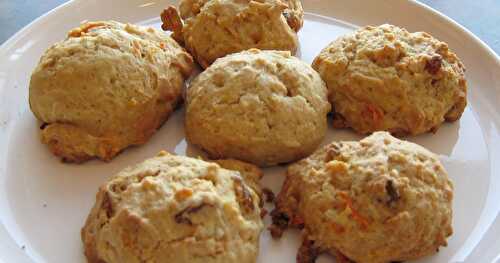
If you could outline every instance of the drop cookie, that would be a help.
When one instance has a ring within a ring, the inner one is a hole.
[[[297,263],[313,262],[317,255],[324,252],[335,254],[341,263],[350,260],[360,263],[374,263],[397,262],[416,259],[433,254],[442,246],[446,246],[446,240],[452,233],[452,209],[453,185],[437,156],[419,145],[397,139],[386,132],[377,132],[358,142],[350,141],[334,142],[320,149],[310,156],[292,165],[288,168],[284,185],[276,200],[276,209],[272,212],[273,224],[270,229],[273,237],[280,237],[282,232],[288,227],[302,228],[303,243],[297,256]]]
[[[66,39],[55,44],[46,50],[32,74],[29,89],[29,99],[30,107],[37,119],[44,123],[41,128],[41,141],[49,146],[52,152],[66,161],[81,162],[96,157],[103,160],[110,160],[127,146],[144,144],[173,111],[180,100],[185,78],[189,75],[193,67],[193,59],[177,42],[159,30],[112,21],[86,22],[69,32]]]
[[[202,148],[214,159],[234,158],[262,166],[268,166],[293,161],[304,157],[313,152],[323,139],[327,128],[327,114],[330,110],[326,87],[319,75],[307,64],[285,51],[264,51],[254,49],[220,58],[192,81],[187,92],[185,130],[189,142]]]
[[[242,172],[224,169],[218,164],[187,157],[173,155],[163,152],[157,156],[132,167],[126,168],[100,187],[96,197],[96,202],[89,215],[81,232],[88,263],[136,263],[145,262],[200,263],[211,262],[216,263],[229,262],[256,263],[259,247],[259,237],[263,227],[261,218],[260,197],[257,193],[258,182],[252,181],[262,176],[258,168],[235,162],[222,162],[233,168],[243,168]]]
[[[329,99],[333,106],[335,128],[350,127],[360,133],[364,134],[382,130],[397,134],[418,134],[437,130],[444,121],[454,121],[459,119],[466,105],[467,84],[465,78],[465,68],[459,58],[449,49],[447,44],[423,32],[411,33],[404,29],[386,24],[375,27],[369,26],[360,29],[351,34],[339,38],[323,49],[313,62],[313,66],[321,75],[329,90]]]
[[[163,29],[174,31],[173,36],[185,46],[203,68],[207,67],[217,59],[226,55],[253,48],[269,50],[283,50],[295,53],[298,46],[297,34],[303,23],[303,10],[300,0],[213,0],[182,0],[179,7],[180,13],[172,6],[162,12]]]

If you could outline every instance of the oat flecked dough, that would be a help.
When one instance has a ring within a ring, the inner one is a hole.
[[[454,121],[459,119],[466,105],[467,84],[465,78],[465,67],[457,56],[449,49],[447,44],[423,32],[410,33],[406,30],[392,25],[385,24],[377,27],[368,26],[360,29],[351,34],[339,38],[327,46],[314,60],[313,66],[321,75],[329,90],[329,98],[333,108],[335,127],[350,127],[359,133],[366,134],[382,130],[397,134],[419,134],[431,131],[435,132],[444,121]]]
[[[262,51],[254,49],[220,58],[196,78],[190,85],[187,92],[185,130],[188,141],[204,149],[213,159],[226,158],[233,158],[263,166],[268,166],[293,161],[307,156],[317,148],[326,133],[327,125],[327,114],[330,110],[330,105],[327,100],[327,89],[319,75],[307,64],[285,51]]]
[[[138,263],[145,262],[158,263],[162,262],[177,263],[255,263],[258,255],[260,234],[263,228],[261,217],[259,189],[257,181],[246,181],[260,178],[261,174],[257,167],[249,168],[248,164],[242,165],[242,172],[224,169],[221,165],[183,156],[177,156],[162,152],[157,156],[132,167],[126,168],[100,187],[96,197],[96,202],[89,215],[81,233],[87,259],[89,263]],[[234,169],[241,163],[231,161],[222,163]]]
[[[301,0],[180,0],[179,12],[172,6],[162,12],[163,29],[174,31],[173,37],[183,44],[203,68],[207,67],[217,59],[226,55],[253,48],[269,50],[283,50],[295,53],[298,47],[297,33],[303,25],[303,12]]]
[[[411,260],[434,254],[442,246],[446,246],[446,240],[452,233],[452,209],[453,185],[437,156],[419,145],[397,139],[386,132],[377,132],[358,142],[350,141],[334,142],[320,149],[310,156],[292,165],[288,169],[284,185],[277,198],[276,208],[271,214],[273,218],[272,235],[278,238],[287,226],[303,228],[303,243],[297,258],[299,263],[312,262],[319,253],[327,252],[336,255],[342,263],[345,257],[357,263],[384,263]]]
[[[55,44],[46,50],[32,74],[29,89],[29,101],[32,112],[43,124],[41,133],[43,143],[47,144],[52,152],[66,161],[81,162],[95,157],[105,160],[110,160],[127,146],[144,144],[156,130],[169,116],[181,99],[181,91],[186,77],[190,74],[194,63],[192,57],[171,38],[159,30],[111,21],[87,22],[70,31],[66,39]]]

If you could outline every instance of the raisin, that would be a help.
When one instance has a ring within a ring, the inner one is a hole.
[[[272,192],[273,191],[267,188],[263,188],[263,193],[265,197],[266,202],[270,203],[274,201],[275,197],[275,194]]]
[[[425,68],[429,73],[434,75],[435,74],[439,71],[442,65],[442,60],[441,56],[437,55],[436,55],[426,62]]]
[[[183,224],[194,225],[189,217],[190,214],[195,213],[202,209],[204,207],[208,205],[208,204],[203,203],[199,205],[192,207],[188,207],[176,214],[174,220],[175,218],[175,222],[179,224]]]
[[[106,216],[109,218],[113,217],[114,213],[114,211],[110,195],[109,196],[109,192],[105,191],[104,194],[101,204],[101,208],[106,212]]]
[[[249,191],[246,186],[240,178],[233,178],[233,185],[236,197],[241,209],[246,213],[250,213],[254,211],[255,208],[254,205],[252,197]]]
[[[396,188],[395,189],[394,184],[392,180],[389,180],[386,182],[385,189],[389,197],[389,199],[387,203],[389,205],[393,203],[394,202],[398,201],[400,197],[398,192]]]

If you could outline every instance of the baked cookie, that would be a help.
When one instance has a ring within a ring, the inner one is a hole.
[[[253,49],[230,55],[219,59],[191,82],[187,92],[185,130],[189,142],[202,148],[213,158],[233,158],[253,163],[262,166],[266,166],[293,161],[306,156],[314,151],[324,137],[327,127],[327,114],[330,110],[326,87],[319,75],[308,65],[284,51],[263,51]]]
[[[137,263],[142,262],[201,263],[211,262],[216,263],[229,262],[255,263],[258,255],[259,239],[263,226],[260,214],[260,197],[247,183],[259,187],[256,181],[247,182],[240,172],[221,168],[218,164],[187,157],[173,155],[163,152],[157,156],[120,172],[100,188],[96,198],[96,203],[92,209],[81,232],[87,259],[89,263]],[[261,174],[257,168],[245,169],[245,173],[257,172],[247,178],[258,178]],[[237,169],[242,164],[236,164]]]
[[[459,119],[466,105],[466,93],[467,87],[464,74],[465,68],[457,56],[449,50],[447,44],[436,39],[424,32],[410,33],[404,29],[385,24],[377,27],[364,27],[351,34],[339,38],[326,47],[313,62],[313,66],[321,75],[329,90],[329,99],[333,106],[335,127],[350,127],[360,133],[369,133],[374,131],[383,130],[398,134],[418,134],[437,130],[443,121],[454,121]]]
[[[303,12],[300,0],[187,0],[180,0],[180,17],[175,7],[170,6],[162,12],[162,29],[173,31],[174,38],[184,45],[204,69],[217,59],[226,55],[253,48],[269,50],[286,50],[295,53],[298,43],[296,32],[303,26]]]
[[[271,232],[274,237],[279,237],[284,229],[288,226],[303,228],[303,244],[297,256],[297,262],[313,262],[318,253],[327,252],[337,255],[341,260],[344,256],[357,263],[379,263],[411,260],[435,253],[442,246],[447,246],[446,238],[452,234],[452,208],[453,186],[437,156],[420,146],[409,142],[398,140],[386,132],[377,132],[358,142],[335,142],[320,149],[311,156],[292,165],[288,168],[284,185],[277,198],[276,208],[271,214],[273,218]]]
[[[46,51],[32,74],[29,89],[29,101],[32,112],[42,123],[42,142],[48,145],[52,152],[66,161],[80,162],[96,157],[108,161],[126,147],[145,143],[161,124],[165,121],[181,99],[181,91],[186,77],[190,74],[194,63],[192,57],[171,38],[159,30],[111,21],[85,23],[69,32],[66,39],[53,45]]]

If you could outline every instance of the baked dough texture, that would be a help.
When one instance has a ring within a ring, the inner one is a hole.
[[[217,164],[183,156],[177,156],[162,152],[156,157],[147,160],[133,167],[126,168],[100,187],[95,203],[81,232],[87,258],[89,263],[138,263],[142,262],[201,263],[229,263],[234,262],[255,263],[258,255],[259,237],[263,227],[260,212],[260,197],[246,182],[258,187],[257,182],[250,178],[258,179],[262,174],[256,167],[248,168],[249,164],[243,164],[236,161],[223,162],[234,168],[244,168],[243,172],[225,169]]]
[[[312,262],[319,252],[328,252],[361,263],[375,263],[403,261],[415,259],[435,253],[442,246],[447,246],[446,238],[452,234],[452,208],[453,186],[437,156],[420,146],[394,138],[388,132],[377,132],[360,141],[335,142],[320,149],[311,156],[292,165],[288,168],[284,185],[277,198],[276,208],[271,214],[273,218],[272,235],[278,238],[287,226],[303,228],[303,245],[298,254],[297,262]]]
[[[48,145],[52,152],[66,161],[80,162],[96,157],[108,161],[127,146],[144,144],[156,130],[169,116],[181,99],[181,91],[186,77],[190,74],[194,63],[192,57],[174,40],[159,30],[111,21],[85,23],[69,32],[66,39],[53,45],[46,51],[32,74],[29,89],[29,100],[31,109],[37,118],[44,123],[42,127],[42,142]]]
[[[296,34],[303,25],[303,12],[300,0],[181,0],[179,8],[181,17],[174,7],[167,8],[162,14],[163,28],[174,32],[173,36],[180,42],[184,44],[187,49],[204,69],[217,59],[226,55],[253,48],[269,50],[285,50],[295,53],[298,46],[298,39]]]
[[[218,60],[197,77],[190,85],[187,92],[185,130],[188,141],[202,148],[214,159],[225,158],[234,158],[262,166],[266,166],[293,161],[304,157],[313,152],[323,139],[327,128],[327,114],[330,110],[326,87],[319,75],[308,65],[284,51],[263,51],[253,49],[239,53],[232,54]]]
[[[444,121],[454,121],[459,119],[466,105],[466,97],[467,87],[465,77],[465,68],[457,56],[449,50],[448,45],[423,32],[410,33],[406,30],[392,25],[385,24],[377,27],[368,26],[360,29],[352,34],[341,37],[330,44],[322,51],[313,62],[313,66],[321,75],[329,88],[329,99],[333,106],[335,127],[350,127],[362,134],[382,130],[398,134],[419,134],[431,131],[435,132]]]

